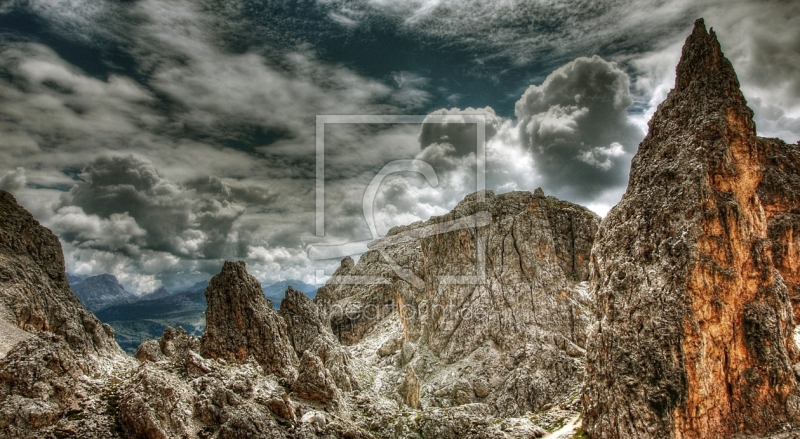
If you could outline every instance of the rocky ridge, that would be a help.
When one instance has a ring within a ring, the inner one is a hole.
[[[114,341],[112,328],[103,324],[81,305],[68,286],[60,244],[56,236],[41,225],[6,192],[0,191],[0,305],[4,341],[0,359],[0,437],[41,437],[51,435],[103,436],[115,429],[115,416],[106,412],[106,400],[99,396],[115,377],[134,366],[131,359],[125,356]]]
[[[4,219],[0,224],[0,300],[16,327],[30,333],[45,331],[53,333],[61,337],[74,349],[82,354],[93,357],[113,357],[121,353],[113,340],[113,331],[108,325],[104,325],[82,306],[69,287],[66,276],[63,256],[58,238],[50,231],[42,226],[6,192],[0,190],[0,216]]]
[[[397,400],[413,407],[455,407],[477,403],[496,416],[519,416],[561,403],[569,404],[577,395],[583,379],[584,331],[588,323],[588,294],[589,255],[599,218],[585,208],[550,197],[539,190],[534,194],[519,191],[497,196],[490,191],[469,195],[450,214],[391,230],[383,239],[374,242],[356,265],[347,257],[314,301],[325,310],[334,333],[366,369],[373,370],[368,387],[383,395],[396,395]],[[415,392],[407,390],[411,381]]]
[[[254,277],[249,275],[243,262],[227,262],[206,290],[208,327],[202,338],[195,337],[180,329],[167,328],[159,339],[144,342],[136,352],[137,366],[116,347],[110,333],[89,350],[93,325],[83,327],[85,338],[49,329],[33,330],[0,361],[0,432],[9,437],[69,436],[170,438],[175,437],[310,437],[386,438],[455,437],[516,438],[541,436],[576,412],[563,404],[541,414],[502,415],[490,402],[491,380],[465,380],[464,368],[477,357],[486,360],[482,367],[515,367],[517,363],[536,368],[536,359],[519,349],[510,354],[487,344],[501,341],[475,341],[481,350],[448,364],[439,357],[439,349],[420,342],[428,320],[394,312],[374,327],[390,325],[386,334],[367,330],[365,340],[383,339],[381,346],[363,345],[370,350],[369,359],[357,355],[366,351],[363,346],[343,346],[329,323],[328,307],[322,308],[302,293],[289,288],[279,311],[273,310]],[[557,215],[562,206],[575,210],[563,218],[586,215],[584,210],[538,194],[517,193],[499,197],[487,192],[488,205],[467,200],[452,217],[433,219],[428,225],[447,227],[445,223],[486,207],[504,224],[497,232],[511,233],[518,221],[521,234],[529,231],[524,213],[531,208]],[[570,292],[581,295],[580,273],[554,282],[560,312],[584,315]],[[55,310],[43,308],[43,315],[57,314],[64,303],[71,304],[71,315],[84,323],[94,318],[67,289],[46,291],[48,303],[59,302]],[[581,351],[562,340],[580,332],[574,329],[537,340],[533,343],[559,343],[570,366],[569,373],[579,370]],[[432,403],[430,371],[442,365],[448,368],[435,375],[447,393],[438,407]],[[564,246],[549,235],[556,230],[550,222],[541,222],[542,249]],[[573,259],[547,254],[552,267],[573,267]],[[403,320],[415,322],[415,339],[390,340],[406,332]],[[53,251],[61,252],[54,236],[34,222],[30,234],[52,237]],[[497,258],[503,255],[497,243],[504,239],[491,233],[484,234]],[[64,265],[43,267],[61,279]],[[580,383],[580,375],[568,376],[567,390]],[[432,255],[444,250],[443,240],[426,250]],[[567,393],[553,397],[571,403],[576,399]],[[29,217],[15,202],[13,215]],[[482,233],[474,227],[454,232],[470,234]],[[499,267],[490,262],[487,269],[500,275]],[[474,255],[463,256],[465,265],[474,262]],[[376,369],[376,358],[383,362],[384,372]],[[527,369],[514,375],[519,383]],[[516,219],[503,220],[508,210]],[[411,247],[420,251],[419,241]],[[396,369],[398,381],[392,381]]]
[[[788,144],[778,139],[757,138],[758,152],[761,163],[761,179],[756,190],[765,212],[768,238],[772,241],[772,251],[773,263],[781,275],[787,287],[794,311],[794,322],[800,322],[800,147]]]

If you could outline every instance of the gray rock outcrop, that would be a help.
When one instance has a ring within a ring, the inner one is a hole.
[[[6,192],[0,191],[0,311],[2,338],[0,357],[0,436],[21,438],[78,436],[83,437],[113,437],[115,429],[115,415],[105,410],[106,404],[103,394],[116,373],[126,370],[132,366],[114,341],[112,328],[103,324],[81,305],[68,286],[60,243],[54,234],[42,226]]]
[[[395,388],[388,383],[403,382],[409,364],[419,382],[419,398],[423,407],[445,407],[484,402],[496,415],[515,416],[576,397],[583,380],[583,354],[588,316],[587,287],[590,249],[600,218],[586,209],[540,193],[515,192],[499,195],[488,192],[469,195],[450,214],[391,230],[386,237],[371,244],[372,250],[362,256],[357,264],[347,257],[326,285],[318,290],[315,302],[325,310],[334,333],[359,361],[379,370],[374,390],[387,395]]]
[[[346,392],[350,392],[359,389],[359,385],[351,366],[352,359],[348,351],[343,348],[330,329],[324,317],[324,313],[303,293],[288,287],[278,314],[286,321],[289,337],[297,355],[301,359],[300,376],[297,380],[302,382],[304,377],[302,364],[305,356],[307,364],[316,366],[317,362],[310,357],[316,357],[324,370],[325,374],[329,375],[335,385],[335,389],[329,388],[330,392],[324,399],[334,399],[334,394],[336,389]]]
[[[800,145],[789,145],[778,139],[758,138],[759,156],[761,160],[761,171],[762,177],[757,188],[757,193],[764,209],[767,221],[768,236],[772,243],[772,251],[773,263],[781,275],[787,287],[794,310],[794,323],[800,322]]]
[[[149,364],[144,364],[133,377],[126,382],[119,392],[120,398],[118,411],[120,422],[127,431],[138,437],[150,439],[185,438],[195,437],[197,432],[193,419],[194,393],[189,385],[176,377]]]

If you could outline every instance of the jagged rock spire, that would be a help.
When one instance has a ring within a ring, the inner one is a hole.
[[[756,129],[731,63],[724,57],[714,32],[706,32],[703,20],[698,20],[684,47],[675,86],[649,123],[650,129],[633,160],[627,193],[603,221],[592,249],[592,289],[596,324],[591,327],[587,349],[587,384],[584,392],[585,428],[591,437],[686,438],[729,437],[739,433],[764,434],[800,420],[800,395],[791,366],[799,357],[792,340],[792,313],[785,284],[773,264],[764,210],[757,193],[763,170]]]
[[[225,261],[221,272],[212,278],[205,293],[208,306],[206,313],[206,329],[201,339],[201,346],[203,355],[243,364],[251,355],[269,372],[293,380],[297,377],[298,358],[290,341],[286,324],[269,305],[264,296],[258,280],[249,274],[243,261],[233,262]]]
[[[692,34],[687,38],[683,47],[681,59],[676,70],[676,90],[686,92],[703,93],[710,96],[714,94],[733,94],[741,96],[740,87],[737,77],[732,65],[723,54],[718,40],[713,30],[706,31],[704,20],[701,18],[696,20]]]
[[[287,290],[279,312],[286,323],[291,341],[297,355],[301,360],[301,373],[297,385],[302,389],[307,383],[303,383],[304,378],[309,379],[312,375],[302,373],[303,356],[317,356],[337,387],[345,391],[351,391],[359,388],[354,372],[351,368],[351,357],[342,347],[331,331],[324,313],[303,293],[294,289],[290,286]],[[306,359],[306,364],[316,364],[310,359]],[[326,398],[333,398],[333,393],[329,393]]]

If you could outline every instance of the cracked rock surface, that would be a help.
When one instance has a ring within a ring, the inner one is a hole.
[[[256,278],[247,273],[244,261],[237,262],[225,262],[221,272],[212,278],[205,293],[207,304],[205,332],[201,338],[201,349],[204,356],[223,359],[230,362],[243,363],[252,355],[268,372],[293,380],[297,375],[298,358],[291,344],[285,322],[277,314],[264,297],[260,284]]]
[[[373,250],[363,255],[357,264],[347,257],[314,301],[327,312],[334,334],[369,371],[368,387],[381,394],[397,393],[397,399],[407,405],[427,407],[455,407],[468,404],[484,404],[494,416],[519,416],[574,398],[582,385],[584,352],[589,302],[587,292],[590,252],[600,218],[584,208],[541,193],[515,192],[498,195],[489,191],[469,195],[449,214],[391,230],[386,237],[370,245]],[[406,389],[409,375],[418,381],[419,396],[410,398]],[[372,280],[366,284],[351,283],[365,278]]]

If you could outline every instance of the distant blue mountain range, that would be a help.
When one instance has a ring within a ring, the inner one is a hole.
[[[112,305],[131,302],[137,300],[137,296],[125,290],[123,286],[119,283],[116,277],[110,274],[103,274],[94,276],[67,275],[70,286],[73,292],[84,305],[88,309],[95,312]]]

